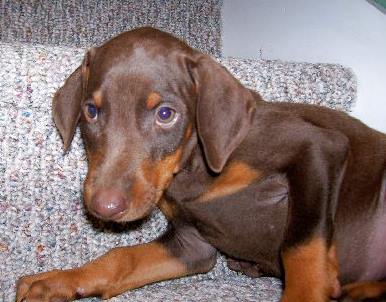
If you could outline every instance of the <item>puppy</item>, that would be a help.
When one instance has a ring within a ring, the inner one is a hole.
[[[382,297],[386,289],[386,225],[386,136],[341,112],[312,105],[265,102],[257,93],[245,88],[226,70],[209,57],[191,48],[173,36],[152,28],[141,28],[119,35],[101,46],[88,51],[82,64],[58,91],[53,101],[53,117],[68,150],[76,127],[80,125],[89,163],[84,189],[84,200],[89,212],[102,219],[122,222],[135,220],[148,215],[157,205],[170,221],[168,231],[155,241],[141,245],[113,249],[105,255],[81,267],[69,270],[58,270],[20,278],[16,301],[67,301],[84,297],[99,296],[106,299],[149,283],[208,271],[214,266],[217,249],[236,259],[232,267],[247,271],[242,263],[250,263],[258,274],[280,277],[286,282],[282,302],[323,302],[334,296],[354,300]]]

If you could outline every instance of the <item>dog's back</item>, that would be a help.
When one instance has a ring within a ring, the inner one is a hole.
[[[269,104],[278,111],[286,111],[320,127],[338,131],[348,138],[350,146],[345,171],[343,176],[335,218],[335,234],[334,239],[336,243],[340,268],[340,280],[345,283],[361,280],[378,280],[386,278],[386,216],[386,135],[370,128],[358,120],[342,112],[323,107],[303,104],[281,103]]]

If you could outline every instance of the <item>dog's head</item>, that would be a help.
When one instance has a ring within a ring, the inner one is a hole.
[[[53,103],[53,115],[55,123],[61,135],[66,149],[70,146],[76,127],[80,124],[89,163],[87,176],[84,187],[84,197],[87,208],[95,215],[105,220],[130,221],[143,217],[154,208],[173,177],[183,166],[194,148],[200,140],[209,167],[215,172],[221,172],[229,156],[245,137],[249,129],[254,109],[253,95],[222,67],[209,57],[191,48],[173,36],[152,28],[140,28],[120,35],[97,48],[90,49],[85,56],[83,63],[68,79],[55,95]]]

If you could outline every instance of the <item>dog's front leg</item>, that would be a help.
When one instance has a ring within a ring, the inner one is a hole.
[[[216,250],[202,239],[196,230],[190,227],[172,227],[160,238],[150,243],[129,247],[116,248],[101,257],[78,268],[67,270],[57,270],[24,277],[18,281],[16,302],[26,301],[31,302],[70,301],[78,298],[98,296],[104,299],[112,297],[131,289],[137,288],[153,282],[184,276],[190,274],[209,271],[215,263],[216,255]]]

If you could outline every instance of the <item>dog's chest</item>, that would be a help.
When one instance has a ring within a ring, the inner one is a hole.
[[[206,189],[202,179],[193,175],[186,175],[171,185],[166,197],[178,206],[179,217],[193,224],[207,241],[221,251],[235,258],[256,262],[264,273],[277,276],[280,274],[279,255],[279,250],[283,237],[287,216],[288,196],[287,185],[284,178],[279,175],[267,178],[251,184],[247,187],[232,194],[209,200],[201,200],[200,195]]]

